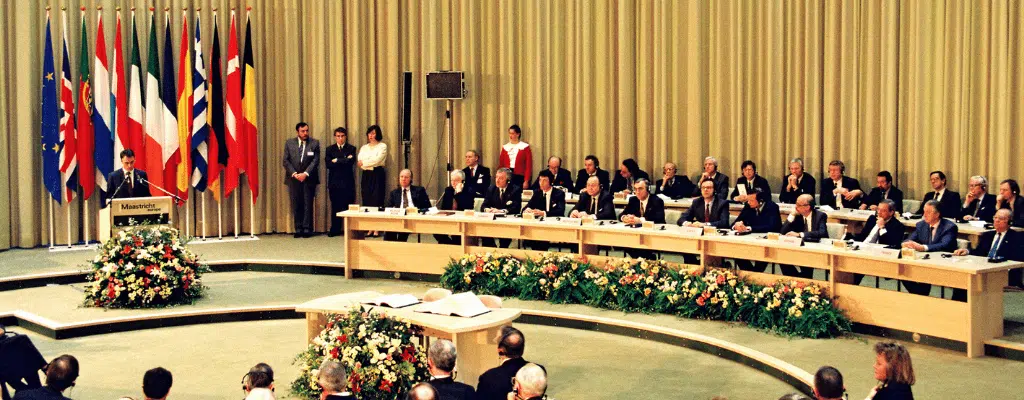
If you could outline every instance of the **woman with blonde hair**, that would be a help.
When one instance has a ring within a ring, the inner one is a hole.
[[[870,400],[913,400],[911,386],[915,384],[916,380],[910,355],[906,348],[902,345],[894,342],[879,342],[873,347],[877,357],[874,366],[874,375],[879,382],[866,399]]]

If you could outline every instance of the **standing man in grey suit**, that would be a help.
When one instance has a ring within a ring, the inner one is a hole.
[[[296,126],[297,138],[286,140],[283,158],[283,165],[286,171],[285,183],[288,187],[295,225],[295,238],[312,237],[313,230],[312,215],[314,198],[317,186],[320,182],[318,169],[320,164],[320,143],[315,139],[309,137],[309,126],[304,122],[299,122]]]

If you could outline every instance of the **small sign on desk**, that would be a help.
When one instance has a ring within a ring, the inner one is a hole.
[[[768,240],[778,241],[780,236],[781,235],[777,232],[768,232],[766,237],[767,237]]]
[[[535,220],[536,218],[535,214],[534,214],[531,212],[525,212],[527,213],[523,213],[522,216],[523,220]]]
[[[578,218],[571,218],[563,217],[557,220],[557,222],[561,224],[576,226],[581,226],[582,224],[582,219]]]
[[[522,196],[525,197],[532,197],[534,193],[533,190],[522,190]]]
[[[361,208],[360,205],[356,204],[350,204],[348,208],[348,211],[356,211],[356,212],[360,211]]]
[[[917,259],[917,251],[911,248],[902,248],[901,250],[901,254],[903,258],[908,259]]]
[[[387,215],[391,215],[402,216],[406,215],[407,209],[403,208],[399,208],[389,207],[390,208],[385,208],[385,212]]]
[[[716,227],[710,226],[705,226],[704,228],[703,226],[703,231],[704,235],[709,236],[719,236],[719,232]]]
[[[900,259],[901,250],[897,249],[891,249],[879,246],[871,246],[863,249],[869,254],[874,255],[880,257],[891,259]]]
[[[477,212],[471,215],[475,218],[489,220],[493,220],[495,219],[495,215],[494,213],[484,212]]]
[[[645,229],[654,229],[655,227],[655,223],[652,221],[644,221],[641,223],[641,227]]]
[[[582,218],[582,224],[591,225],[595,225],[597,220],[595,216],[591,215],[587,215],[583,217]]]
[[[797,236],[780,235],[778,240],[781,244],[798,247],[802,245],[803,239]]]
[[[704,233],[704,229],[700,227],[686,226],[688,227],[681,227],[679,230],[683,236],[700,236]]]

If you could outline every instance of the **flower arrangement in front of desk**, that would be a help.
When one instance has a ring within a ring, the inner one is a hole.
[[[204,289],[201,279],[202,274],[210,270],[207,266],[200,263],[198,257],[187,249],[177,230],[169,227],[139,226],[125,229],[114,235],[101,246],[91,264],[92,272],[86,277],[90,283],[86,290],[85,305],[109,308],[140,308],[192,303],[203,295]]]
[[[319,367],[328,359],[339,361],[347,369],[349,384],[347,390],[360,399],[380,400],[397,398],[418,382],[426,381],[430,377],[424,349],[416,343],[420,328],[407,322],[392,318],[378,312],[365,312],[357,308],[345,313],[328,315],[326,327],[303,352],[296,357],[295,362],[300,368],[300,374],[291,384],[292,394],[305,399],[318,399],[322,391],[318,383]]]
[[[597,307],[631,312],[660,313],[692,318],[742,322],[752,327],[786,335],[814,338],[837,336],[851,329],[850,321],[823,293],[819,286],[790,281],[780,281],[770,286],[746,282],[730,270],[709,268],[702,272],[699,268],[688,268],[662,260],[618,259],[597,267],[584,258],[545,253],[538,259],[519,260],[507,255],[466,255],[449,263],[441,280],[443,286],[453,290],[520,298],[526,300],[546,300],[554,303],[585,304]]]

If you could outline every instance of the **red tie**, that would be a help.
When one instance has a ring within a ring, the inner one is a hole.
[[[708,223],[710,222],[710,220],[711,204],[706,204],[705,221],[703,222]]]

